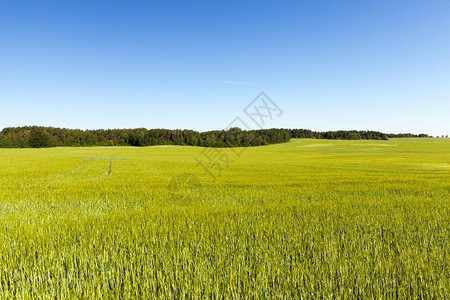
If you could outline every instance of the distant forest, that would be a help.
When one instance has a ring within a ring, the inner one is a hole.
[[[49,127],[28,126],[24,127],[14,127],[4,128],[0,133],[0,148],[34,148],[68,146],[141,146],[164,145],[182,145],[212,147],[244,147],[265,145],[288,142],[292,138],[338,139],[351,140],[369,139],[374,140],[388,140],[388,138],[409,137],[431,137],[425,134],[386,134],[374,131],[335,131],[319,132],[303,129],[278,129],[242,130],[238,128],[231,128],[227,130],[220,130],[201,132],[190,130],[147,129],[143,128],[131,129],[84,130]]]

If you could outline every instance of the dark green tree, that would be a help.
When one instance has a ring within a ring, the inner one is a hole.
[[[39,148],[50,147],[51,145],[51,138],[49,134],[46,131],[42,130],[38,130],[31,132],[31,134],[29,140],[29,145],[33,148]]]

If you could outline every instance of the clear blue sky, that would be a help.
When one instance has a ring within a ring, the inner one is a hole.
[[[41,125],[74,128],[185,128],[198,130],[221,129],[237,116],[243,115],[242,110],[261,91],[265,91],[285,113],[268,123],[268,127],[305,128],[316,130],[356,129],[395,132],[428,133],[434,135],[450,134],[450,2],[445,0],[411,1],[171,1],[9,1],[0,0],[0,101],[2,112],[0,127],[28,125]]]

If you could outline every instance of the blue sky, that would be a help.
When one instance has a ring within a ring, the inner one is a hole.
[[[442,0],[413,1],[81,1],[0,1],[0,101],[2,112],[0,127],[34,125],[89,129],[100,128],[183,128],[199,130],[222,129],[237,116],[243,116],[243,109],[263,90],[285,113],[267,123],[267,127],[302,128],[317,130],[355,129],[394,132],[428,133],[434,135],[450,134],[450,2]]]

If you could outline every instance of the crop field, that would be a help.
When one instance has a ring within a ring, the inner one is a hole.
[[[0,299],[190,298],[268,298],[285,299],[356,298],[424,298],[445,299],[450,293],[450,139],[391,139],[387,141],[349,141],[298,139],[287,143],[260,147],[211,150],[229,157],[229,162],[212,177],[198,162],[206,148],[181,146],[62,148],[39,149],[0,149]]]

